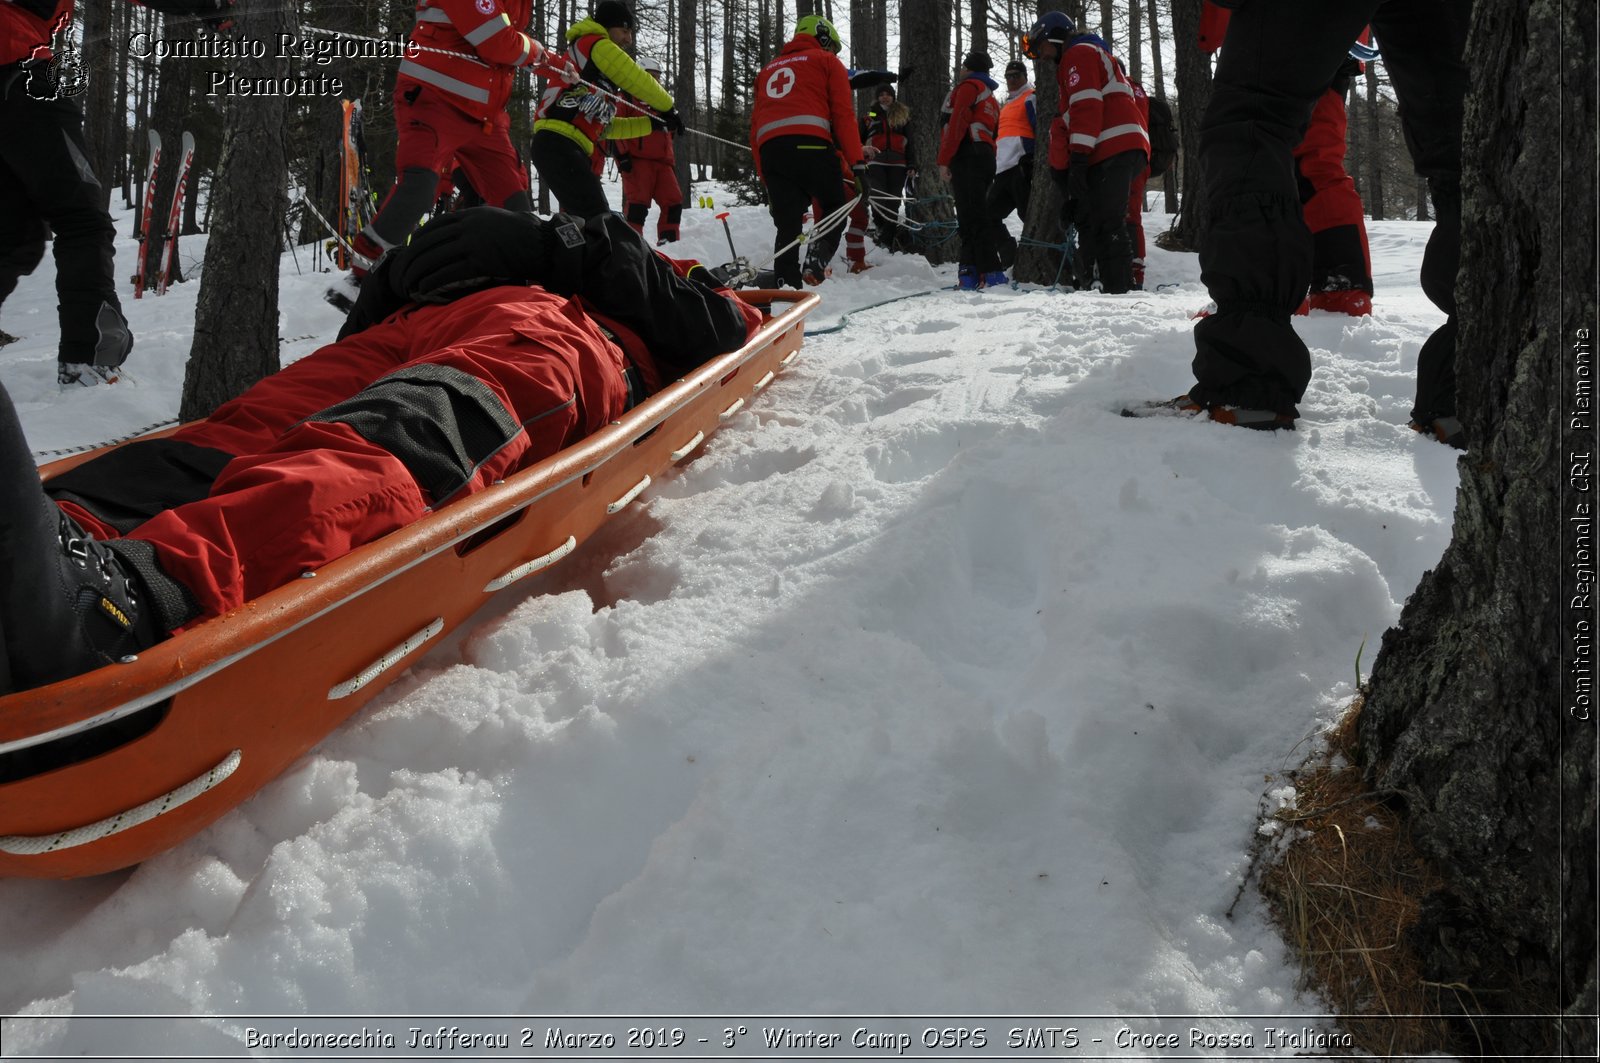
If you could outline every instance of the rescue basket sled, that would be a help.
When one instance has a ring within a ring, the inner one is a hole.
[[[623,418],[566,450],[213,620],[196,625],[129,659],[57,683],[0,697],[0,876],[67,878],[131,866],[192,836],[278,775],[502,589],[557,562],[644,491],[655,476],[693,454],[710,433],[745,407],[800,350],[804,319],[819,301],[815,294],[784,291],[741,292],[750,303],[772,305],[772,315],[745,347],[714,359],[629,411]],[[82,455],[45,466],[46,479],[88,458]]]

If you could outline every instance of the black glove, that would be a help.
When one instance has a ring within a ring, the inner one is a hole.
[[[618,171],[624,173],[631,172],[633,163],[630,156],[620,155],[615,157],[616,166]]]
[[[362,281],[356,300],[336,338],[342,340],[384,320],[407,304],[404,294],[396,289],[393,282],[396,254],[384,254],[373,266]]]
[[[1081,201],[1086,198],[1088,191],[1088,180],[1091,155],[1085,152],[1073,152],[1067,172],[1068,194],[1070,198]]]
[[[675,134],[682,131],[684,124],[678,111],[675,107],[663,112],[651,113],[650,118],[652,124],[670,133]]]
[[[469,292],[500,284],[526,283],[539,276],[548,257],[546,226],[536,215],[483,206],[436,217],[415,233],[407,246],[393,253],[392,286],[411,301],[442,304]]]
[[[852,169],[856,194],[866,201],[869,195],[868,189],[867,168],[866,163],[858,163]]]

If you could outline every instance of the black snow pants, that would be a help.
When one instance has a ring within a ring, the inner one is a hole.
[[[1147,164],[1147,154],[1137,149],[1119,153],[1088,167],[1086,195],[1077,202],[1076,224],[1079,244],[1078,281],[1080,287],[1088,287],[1091,266],[1098,271],[1102,291],[1119,295],[1132,289],[1133,245],[1127,225],[1128,203],[1133,182]]]
[[[131,344],[116,292],[113,245],[116,229],[102,202],[102,187],[88,164],[81,109],[69,99],[38,99],[26,94],[27,75],[18,64],[0,67],[0,303],[13,292],[20,277],[30,274],[43,258],[47,236],[53,232],[60,331],[60,360],[71,363],[120,364]]]
[[[988,193],[994,179],[995,153],[991,145],[965,140],[949,165],[960,245],[959,266],[975,270],[979,276],[1001,269],[987,208]]]
[[[1193,398],[1204,404],[1226,403],[1294,415],[1311,377],[1310,354],[1289,321],[1309,288],[1313,244],[1300,210],[1293,150],[1303,137],[1315,102],[1335,77],[1351,43],[1369,22],[1378,38],[1399,100],[1405,136],[1418,173],[1427,178],[1438,202],[1438,221],[1421,269],[1424,291],[1451,317],[1425,345],[1419,371],[1418,412],[1430,419],[1454,413],[1454,302],[1450,295],[1459,261],[1461,134],[1467,75],[1462,58],[1471,4],[1437,0],[1329,0],[1316,4],[1287,4],[1266,0],[1245,0],[1232,16],[1218,65],[1212,99],[1202,120],[1200,155],[1210,220],[1199,252],[1202,275],[1218,310],[1196,325]]]
[[[1000,268],[1009,270],[1014,264],[1019,246],[1003,222],[1014,210],[1022,220],[1026,222],[1033,172],[1033,155],[1024,154],[1015,166],[996,174],[986,199],[986,206],[991,224],[991,235]]]
[[[848,201],[840,154],[829,141],[807,136],[780,136],[767,141],[760,148],[761,173],[769,198],[769,212],[776,228],[774,251],[788,247],[776,259],[774,266],[779,282],[798,289],[801,285],[800,246],[789,247],[802,233],[805,215],[815,201],[823,216],[834,213]],[[807,260],[817,263],[819,269],[832,260],[843,237],[845,225],[841,224],[807,244]]]
[[[538,174],[557,201],[562,212],[586,219],[610,213],[611,209],[599,177],[593,171],[591,159],[576,142],[560,133],[547,129],[534,132],[530,146],[530,158]]]

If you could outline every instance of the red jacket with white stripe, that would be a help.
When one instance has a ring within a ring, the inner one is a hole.
[[[965,142],[987,145],[989,152],[994,150],[1000,115],[1000,106],[993,93],[996,83],[985,74],[972,73],[955,85],[946,101],[943,109],[947,117],[940,141],[937,164],[948,167]]]
[[[409,84],[420,83],[441,91],[451,103],[476,119],[487,120],[504,109],[509,99],[515,68],[544,62],[546,50],[520,28],[529,22],[533,0],[416,0],[416,23],[409,39],[424,50],[399,62],[396,95],[402,94]]]
[[[1081,35],[1069,42],[1057,68],[1060,97],[1069,132],[1069,150],[1073,156],[1088,154],[1091,165],[1130,150],[1141,150],[1148,158],[1149,144],[1145,124],[1141,122],[1132,86],[1103,42],[1093,35]]]
[[[751,122],[751,144],[756,153],[758,166],[761,145],[776,137],[797,135],[814,137],[837,145],[847,166],[852,167],[863,161],[862,148],[847,71],[841,61],[809,34],[798,34],[758,73]]]

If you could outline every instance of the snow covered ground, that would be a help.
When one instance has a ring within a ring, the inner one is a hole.
[[[1179,394],[1190,383],[1190,311],[1207,301],[1194,259],[1151,249],[1150,291],[1113,296],[1022,289],[955,293],[954,269],[873,250],[874,271],[827,280],[811,331],[800,359],[744,414],[534,588],[517,587],[290,771],[196,839],[132,871],[75,882],[0,881],[0,1015],[799,1015],[1106,1016],[1094,1030],[1133,1032],[1116,1054],[1265,1054],[1263,1026],[1325,1028],[1251,890],[1234,909],[1262,801],[1345,704],[1402,602],[1448,541],[1457,454],[1406,429],[1419,344],[1440,320],[1415,280],[1428,225],[1373,225],[1376,313],[1364,321],[1319,314],[1297,321],[1317,365],[1298,433],[1262,434],[1202,423],[1119,418],[1123,403]],[[0,372],[39,451],[93,442],[175,416],[198,282],[126,305],[138,337],[127,383],[58,395],[53,378],[54,300],[48,263],[5,304],[0,326],[24,339],[0,351]],[[245,1023],[166,1020],[151,1024],[41,1023],[6,1026],[6,1052],[246,1055]],[[339,316],[318,297],[327,280],[284,256],[285,359],[332,338]],[[687,211],[684,248],[715,263],[730,257],[712,209]],[[762,209],[733,207],[733,239],[753,259],[771,244]],[[1254,1038],[1255,1053],[1189,1046],[1189,1028]],[[906,1024],[985,1026],[989,1055],[1006,1055],[1007,1020]],[[813,1020],[845,1035],[842,1059],[894,1053],[848,1048],[857,1021]]]

